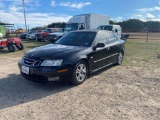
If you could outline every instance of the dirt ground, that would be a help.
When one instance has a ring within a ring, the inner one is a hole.
[[[113,66],[103,70],[93,75],[89,78],[82,84],[78,86],[56,82],[55,84],[49,85],[44,85],[31,82],[24,79],[19,75],[19,70],[17,65],[17,61],[21,58],[16,57],[14,58],[0,60],[0,120],[60,120],[64,119],[69,120],[129,120],[160,120],[160,66],[156,65],[152,67],[147,69],[140,67],[128,67],[123,65],[119,66]]]

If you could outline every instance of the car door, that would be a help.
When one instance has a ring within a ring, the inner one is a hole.
[[[107,60],[106,60],[107,58],[105,57],[109,56],[107,54],[108,49],[105,45],[105,47],[96,48],[90,55],[89,57],[91,58],[91,61],[90,61],[92,65],[91,66],[91,70],[95,70],[103,67],[107,64]],[[98,45],[96,44],[98,43],[102,43],[106,44],[107,42],[107,36],[106,32],[102,31],[101,31],[99,32],[98,32],[94,42],[94,46]]]
[[[113,33],[109,33],[108,36],[108,41],[107,45],[106,45],[108,49],[108,51],[107,56],[108,54],[107,58],[108,56],[107,63],[108,64],[110,64],[116,62],[119,50],[120,45],[119,44],[118,39]]]

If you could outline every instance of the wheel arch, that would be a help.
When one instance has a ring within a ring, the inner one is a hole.
[[[87,76],[90,72],[90,65],[88,60],[86,59],[88,58],[83,58],[79,59],[76,63],[81,62],[79,61],[84,61],[86,63],[87,67],[88,71],[87,69]]]

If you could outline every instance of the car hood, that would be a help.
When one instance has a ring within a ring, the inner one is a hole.
[[[44,34],[49,32],[37,32],[39,33],[35,33],[38,34]]]
[[[78,46],[72,46],[64,45],[54,44],[50,44],[48,45],[39,47],[32,49],[25,53],[25,57],[31,58],[32,59],[36,58],[37,59],[62,59],[69,56],[69,55],[73,54],[78,51],[81,51],[83,49],[84,51],[84,47]]]

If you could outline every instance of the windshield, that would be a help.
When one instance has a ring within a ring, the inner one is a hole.
[[[96,33],[97,32],[86,32],[80,31],[82,32],[71,32],[66,35],[58,40],[56,43],[57,44],[65,45],[78,46],[82,46],[87,47],[91,46],[92,43],[95,37]]]
[[[96,29],[99,30],[105,30],[112,31],[113,26],[100,26]]]
[[[55,28],[51,29],[46,29],[41,32],[51,32],[49,33],[56,32],[62,32],[62,28]]]
[[[36,31],[32,31],[28,32],[28,34],[31,34],[35,32]]]
[[[64,31],[71,31],[78,30],[78,23],[68,23],[70,24],[66,24]]]
[[[50,29],[46,29],[41,32],[50,32],[52,30]]]

